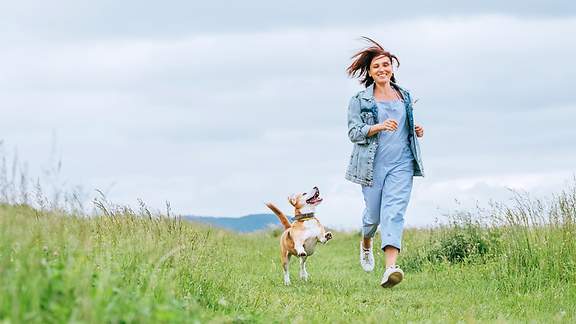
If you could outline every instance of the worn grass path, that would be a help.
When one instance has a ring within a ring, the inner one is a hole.
[[[0,322],[12,323],[111,322],[262,322],[342,323],[423,322],[490,322],[499,321],[576,322],[576,289],[574,285],[552,281],[536,289],[509,290],[496,273],[501,265],[489,263],[451,264],[444,263],[426,264],[418,271],[406,271],[406,280],[392,290],[379,287],[383,258],[377,258],[376,272],[364,273],[358,263],[358,235],[337,232],[328,244],[319,246],[308,262],[309,282],[298,279],[298,261],[293,258],[291,264],[292,286],[283,286],[279,256],[278,239],[272,232],[246,235],[240,235],[167,219],[157,220],[131,216],[84,219],[37,213],[27,208],[0,206]],[[400,263],[424,242],[428,232],[413,230],[406,233],[404,250]]]

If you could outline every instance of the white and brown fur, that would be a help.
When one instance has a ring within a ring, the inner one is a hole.
[[[292,255],[296,256],[300,258],[300,278],[307,281],[308,275],[305,265],[308,256],[313,255],[317,242],[325,243],[332,238],[332,233],[326,231],[316,217],[312,217],[300,220],[296,220],[291,224],[288,219],[276,206],[271,203],[265,204],[278,216],[285,229],[280,239],[281,261],[284,272],[284,284],[290,285],[289,268],[289,262]],[[289,202],[295,209],[295,218],[310,213],[314,213],[315,207],[323,200],[319,196],[319,191],[316,186],[308,193],[296,194],[288,198]]]

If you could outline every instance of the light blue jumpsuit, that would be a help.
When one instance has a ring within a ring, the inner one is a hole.
[[[374,177],[372,186],[362,186],[362,190],[366,207],[363,213],[363,225],[362,230],[364,237],[373,237],[379,224],[381,229],[382,243],[382,249],[389,245],[401,249],[401,242],[404,223],[404,216],[410,197],[414,172],[414,158],[411,151],[408,137],[410,132],[406,117],[405,104],[400,100],[377,102],[378,114],[378,122],[381,123],[385,120],[391,118],[398,122],[398,129],[392,132],[388,131],[382,131],[378,133],[378,147],[374,161]]]

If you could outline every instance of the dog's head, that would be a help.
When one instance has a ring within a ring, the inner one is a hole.
[[[288,199],[291,205],[294,206],[295,210],[301,213],[306,213],[313,212],[316,206],[321,203],[323,199],[320,196],[319,190],[317,187],[313,187],[311,191],[290,196]]]

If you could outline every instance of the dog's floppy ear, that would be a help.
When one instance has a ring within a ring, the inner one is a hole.
[[[294,206],[296,205],[297,201],[295,197],[297,195],[293,194],[292,196],[288,196],[288,200],[291,205]]]

